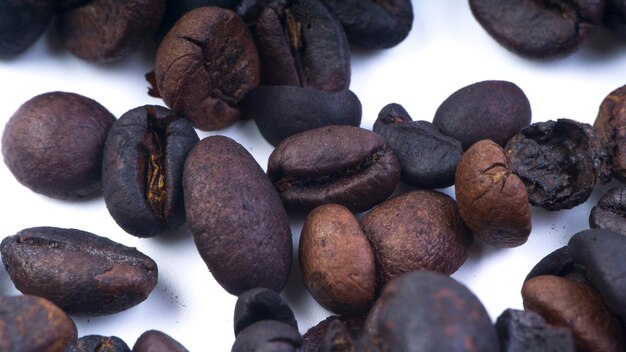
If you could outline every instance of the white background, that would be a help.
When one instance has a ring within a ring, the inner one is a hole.
[[[495,79],[512,81],[523,89],[531,102],[533,122],[565,117],[593,124],[600,103],[608,93],[626,83],[626,43],[603,29],[597,30],[582,49],[569,57],[552,61],[531,61],[512,54],[493,41],[473,18],[465,0],[423,0],[413,2],[415,16],[412,31],[406,40],[394,48],[383,51],[353,50],[351,88],[361,100],[363,107],[363,127],[370,130],[380,109],[391,101],[402,104],[415,120],[431,120],[439,104],[457,89],[478,81]],[[82,229],[137,248],[154,259],[159,267],[159,283],[145,302],[124,312],[97,318],[75,318],[80,337],[88,334],[117,335],[132,346],[141,333],[149,329],[159,329],[171,335],[192,351],[229,351],[234,339],[232,328],[235,297],[228,294],[215,282],[196,250],[191,237],[186,229],[151,239],[138,239],[122,231],[110,217],[101,197],[85,201],[59,201],[35,194],[17,182],[5,166],[1,165],[0,237],[9,236],[27,227],[52,226]],[[154,48],[147,48],[118,63],[101,65],[87,63],[72,57],[48,33],[27,52],[11,61],[0,61],[0,127],[4,124],[23,102],[38,94],[58,90],[78,93],[96,100],[118,117],[129,109],[146,104],[163,104],[146,94],[147,85],[142,76],[154,67]],[[482,300],[493,320],[507,307],[522,308],[520,290],[523,278],[534,264],[551,251],[565,244],[573,234],[588,227],[588,213],[602,193],[611,185],[597,187],[589,201],[571,210],[555,212],[533,209],[533,230],[527,243],[515,249],[497,249],[475,240],[468,260],[453,277],[467,285]],[[330,314],[318,306],[303,287],[295,259],[289,283],[283,294],[294,310],[302,333]],[[272,148],[260,135],[253,121],[246,121],[215,133],[199,133],[201,138],[211,134],[224,134],[235,139],[249,150],[265,170]],[[19,294],[3,269],[0,273],[0,295]],[[302,224],[302,218],[291,218],[295,253]],[[453,196],[453,188],[443,190]]]

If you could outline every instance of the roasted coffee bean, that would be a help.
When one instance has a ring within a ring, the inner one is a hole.
[[[316,89],[291,86],[262,86],[252,90],[242,102],[242,110],[244,118],[250,118],[254,119],[263,137],[272,145],[276,145],[286,138],[300,132],[330,125],[349,125],[358,127],[361,122],[362,111],[361,104],[357,96],[348,89],[336,92],[324,92]]]
[[[592,287],[566,279],[549,275],[535,277],[525,282],[522,288],[522,295],[524,308],[538,313],[551,325],[569,327],[572,331],[577,350],[586,351],[624,351],[625,347],[621,328],[617,320],[606,307],[600,295]]]
[[[530,124],[531,118],[531,110],[529,101],[523,91],[513,83],[505,81],[482,81],[459,89],[445,100],[438,108],[433,119],[433,124],[444,134],[458,139],[466,150],[474,143],[480,140],[490,139],[503,147],[511,137]]]
[[[87,335],[78,339],[76,343],[69,346],[64,352],[131,352],[131,351],[127,344],[121,339],[115,336]]]
[[[421,188],[444,188],[454,184],[455,171],[463,150],[460,141],[442,134],[434,125],[426,121],[413,121],[406,110],[400,104],[389,104],[381,110],[373,127],[374,132],[381,134],[398,158],[401,168],[401,180],[408,184]]]
[[[318,352],[321,350],[324,343],[324,338],[331,325],[336,321],[341,322],[347,329],[353,341],[357,341],[358,337],[360,337],[363,330],[363,326],[365,322],[363,317],[330,316],[316,325],[310,328],[303,336],[303,343],[299,352]]]
[[[30,351],[53,352],[63,351],[69,345],[77,339],[77,330],[73,321],[58,307],[46,299],[34,296],[25,295],[12,297],[0,297],[0,350],[7,352],[19,352]]]
[[[165,0],[128,1],[124,0],[90,0],[68,11],[60,13],[57,20],[57,29],[60,39],[70,52],[81,59],[94,62],[104,62],[117,60],[127,56],[132,52],[139,48],[143,41],[155,33],[161,21],[165,7]]]
[[[132,349],[133,352],[190,352],[177,341],[168,335],[160,331],[154,330],[150,330],[143,333],[138,339]]]
[[[488,243],[498,247],[516,247],[525,243],[531,231],[531,215],[527,192],[524,183],[511,170],[511,165],[505,153],[499,145],[490,140],[483,140],[474,144],[465,152],[458,165],[456,173],[455,190],[460,216],[475,236]]]
[[[606,5],[604,18],[603,23],[609,29],[623,37],[626,37],[626,1],[622,0],[606,0]]]
[[[328,204],[314,209],[305,219],[299,243],[299,259],[303,282],[315,300],[328,310],[342,315],[353,316],[365,315],[373,302],[376,289],[376,272],[374,256],[371,247],[356,218],[348,209],[340,205]]]
[[[552,275],[564,278],[591,286],[591,283],[587,280],[585,270],[579,266],[575,264],[570,254],[567,246],[564,246],[547,255],[534,266],[524,280],[527,281],[537,276]]]
[[[591,228],[603,229],[619,233],[626,236],[626,186],[621,186],[609,189],[600,199],[595,207],[592,208],[589,219],[589,224]]]
[[[371,244],[376,261],[377,279],[379,288],[395,277],[403,273],[421,270],[438,272],[449,275],[455,272],[466,260],[472,240],[472,236],[463,223],[454,200],[443,193],[425,190],[415,190],[385,201],[370,211],[361,221],[363,229]]]
[[[6,164],[18,181],[35,192],[59,199],[85,197],[100,191],[101,185],[102,155],[107,134],[116,119],[103,106],[88,98],[73,93],[53,92],[36,96],[22,105],[10,119],[5,127],[2,138],[2,153]]]
[[[141,237],[150,237],[180,227],[185,221],[182,184],[182,177],[184,162],[189,151],[199,140],[195,131],[188,121],[178,117],[171,110],[158,106],[144,106],[133,109],[122,115],[110,130],[105,144],[102,174],[104,199],[109,212],[119,226],[129,233]]]
[[[338,351],[345,352],[355,352],[356,345],[345,324],[338,320],[331,322],[323,338],[322,344],[320,348],[320,352],[334,352]]]
[[[33,44],[41,35],[48,26],[51,19],[53,10],[50,1],[46,0],[32,0],[26,1],[0,0],[0,58],[8,58],[20,54]]]
[[[157,85],[164,102],[176,112],[190,121],[197,128],[204,130],[213,130],[225,128],[238,120],[241,113],[236,105],[248,91],[257,86],[260,80],[260,67],[258,54],[253,40],[244,22],[232,11],[215,7],[200,7],[188,13],[180,19],[168,33],[160,45],[157,53],[155,73]]]
[[[235,335],[247,327],[259,321],[266,320],[273,320],[280,321],[298,328],[293,312],[289,306],[278,293],[266,288],[254,288],[243,293],[239,296],[235,306],[234,321],[234,329]]]
[[[231,352],[248,352],[252,351],[259,352],[296,352],[302,344],[302,338],[296,328],[291,325],[282,322],[271,320],[267,320],[258,322],[246,328],[239,333],[232,347]]]
[[[575,348],[572,333],[568,328],[554,326],[547,324],[545,320],[538,314],[532,311],[524,311],[511,309],[507,309],[498,317],[495,325],[498,333],[503,352],[525,352],[529,351],[538,352],[575,352]]]
[[[548,210],[569,209],[586,201],[590,195],[598,177],[605,184],[610,178],[610,171],[608,165],[608,155],[606,150],[590,125],[567,119],[559,119],[555,121],[551,121],[535,123],[525,128],[507,143],[505,150],[511,163],[513,172],[519,176],[526,186],[531,204],[540,206]]]
[[[580,1],[582,0],[568,1],[482,0],[469,0],[470,7],[475,18],[490,35],[501,45],[513,52],[525,57],[542,59],[563,56],[576,50],[585,42],[596,25],[601,22],[604,11],[605,1],[601,0]]]
[[[185,163],[183,179],[184,198],[188,225],[200,254],[218,283],[231,294],[238,295],[247,290],[257,287],[264,287],[280,292],[286,284],[292,262],[292,242],[289,222],[284,208],[276,191],[259,165],[245,148],[230,138],[221,136],[212,136],[202,140],[190,152]]]
[[[187,13],[197,8],[207,6],[225,8],[232,8],[241,0],[166,0],[164,16],[158,31],[162,38],[180,18]]]
[[[70,314],[89,316],[112,314],[129,308],[145,300],[157,283],[157,267],[154,261],[134,248],[127,247],[103,237],[79,230],[48,227],[37,227],[23,230],[12,236],[7,237],[1,242],[0,249],[5,268],[17,289],[24,293],[37,295],[49,299]]]
[[[601,103],[598,115],[594,123],[594,127],[598,136],[606,148],[608,153],[612,175],[622,181],[626,181],[626,86],[622,86],[609,94]]]
[[[400,168],[396,157],[380,135],[364,129],[350,126],[328,126],[303,132],[292,136],[282,141],[269,157],[267,172],[287,209],[297,211],[307,211],[324,204],[340,204],[355,212],[361,212],[371,208],[385,199],[393,192],[400,176]]]

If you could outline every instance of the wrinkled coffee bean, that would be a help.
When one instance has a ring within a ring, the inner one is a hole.
[[[507,309],[498,317],[495,325],[499,336],[503,352],[525,352],[529,351],[538,352],[575,352],[574,340],[571,331],[567,328],[549,325],[540,315],[532,311],[524,311],[511,309]]]
[[[535,277],[525,282],[522,288],[522,295],[524,308],[538,313],[551,325],[569,327],[572,331],[577,350],[586,351],[623,351],[625,347],[621,329],[618,321],[605,306],[600,295],[592,287],[566,279],[549,275]]]
[[[252,351],[259,352],[296,352],[302,344],[302,338],[296,328],[291,325],[282,322],[270,320],[264,320],[256,323],[246,328],[239,333],[232,347],[231,352],[248,352]]]
[[[109,131],[104,150],[102,178],[104,199],[109,212],[118,225],[131,234],[141,237],[150,237],[180,227],[185,221],[182,184],[182,177],[184,162],[187,154],[199,139],[191,124],[186,120],[180,118],[168,109],[158,106],[146,106],[133,109],[122,115]]]
[[[460,216],[475,236],[492,245],[499,247],[514,247],[522,245],[526,242],[532,228],[530,206],[528,202],[528,195],[524,183],[511,170],[511,165],[502,148],[491,140],[483,140],[473,144],[463,155],[456,170],[455,192]]]
[[[78,339],[76,343],[69,346],[64,352],[131,352],[129,346],[121,339],[115,336],[87,335]]]
[[[269,156],[267,174],[278,191],[283,202],[288,210],[307,211],[324,204],[340,204],[355,212],[361,212],[371,208],[385,199],[393,192],[400,176],[400,168],[396,157],[380,135],[364,129],[350,126],[329,126],[299,133],[283,140]]]
[[[68,11],[59,13],[56,24],[59,38],[70,52],[81,59],[94,62],[104,62],[117,60],[127,56],[140,47],[143,41],[155,33],[161,21],[165,8],[165,0],[150,0],[136,1],[114,0],[91,0]]]
[[[373,131],[383,136],[397,157],[401,167],[401,180],[410,185],[421,188],[444,188],[454,184],[455,170],[463,151],[460,141],[442,134],[434,125],[426,121],[413,121],[406,110],[400,104],[388,104],[380,112],[373,126]]]
[[[26,1],[0,0],[0,58],[8,58],[20,54],[32,45],[41,35],[48,26],[52,17],[52,7],[50,1],[46,0],[32,0]]]
[[[150,330],[143,333],[138,339],[132,349],[133,352],[190,352],[177,341],[168,335],[160,331],[154,330]]]
[[[589,219],[590,228],[596,229],[602,229],[612,231],[626,236],[626,186],[621,186],[609,189],[600,199],[597,204],[597,205],[592,208]]]
[[[310,88],[305,88],[293,86],[262,86],[252,90],[241,103],[244,118],[253,118],[261,134],[270,144],[276,145],[289,136],[308,130],[331,125],[349,125],[358,127],[361,122],[362,111],[361,104],[357,96],[348,89],[336,92],[325,92]]]
[[[234,315],[234,331],[236,336],[247,327],[259,321],[266,320],[271,320],[280,321],[298,328],[293,312],[289,306],[278,293],[266,288],[254,288],[243,293],[239,296],[235,306]]]
[[[241,115],[237,104],[247,92],[259,85],[260,75],[260,67],[258,54],[253,40],[244,22],[232,11],[215,7],[202,7],[189,12],[180,19],[168,33],[160,45],[157,53],[155,73],[158,89],[165,103],[178,114],[192,122],[194,127],[204,130],[215,130],[224,128],[236,122]]]
[[[612,175],[622,181],[626,181],[626,86],[622,86],[612,92],[605,98],[600,106],[599,112],[594,123],[594,127],[598,136],[606,148],[608,153]]]
[[[219,284],[231,294],[237,295],[256,287],[264,287],[280,292],[285,285],[290,271],[292,256],[292,242],[289,222],[284,208],[276,191],[259,165],[245,148],[230,138],[221,136],[212,136],[201,140],[190,152],[184,165],[183,185],[187,222],[200,255]]]
[[[53,352],[63,351],[69,345],[77,339],[77,330],[73,321],[58,307],[46,299],[34,296],[24,295],[12,297],[0,297],[0,350],[7,352],[19,352],[30,351]]]
[[[538,276],[547,275],[552,275],[568,279],[582,284],[591,285],[591,284],[587,279],[584,269],[575,264],[569,253],[568,247],[564,246],[552,252],[539,261],[531,270],[524,280],[524,282]]]
[[[445,100],[438,108],[433,119],[433,124],[444,134],[458,139],[466,150],[474,143],[480,140],[489,139],[502,146],[523,128],[529,125],[531,120],[531,110],[529,101],[523,91],[513,83],[505,81],[482,81],[459,89]]]
[[[367,213],[361,222],[363,230],[370,242],[376,261],[377,279],[379,288],[395,277],[403,273],[421,270],[434,271],[449,275],[455,272],[466,260],[472,240],[472,236],[463,223],[454,200],[443,193],[425,190],[415,190],[385,201]]]
[[[197,8],[211,6],[211,7],[230,8],[234,7],[240,0],[166,0],[164,16],[159,28],[158,32],[162,38],[180,18],[187,13]]]
[[[35,192],[59,199],[86,197],[100,191],[101,185],[102,155],[107,134],[116,119],[105,108],[93,100],[73,93],[52,92],[39,95],[26,102],[15,112],[6,125],[2,137],[2,153],[6,164],[18,181]]]
[[[303,282],[315,300],[326,309],[342,315],[351,316],[365,315],[373,302],[376,289],[376,272],[374,256],[372,249],[356,218],[348,209],[340,205],[328,204],[314,209],[305,219],[299,243],[299,259]]]
[[[316,325],[310,328],[303,336],[303,343],[299,352],[318,352],[321,350],[324,343],[324,338],[331,325],[336,321],[340,321],[347,329],[353,341],[356,341],[363,331],[364,317],[354,317],[334,316],[330,316]]]
[[[590,195],[598,177],[603,184],[610,180],[610,171],[608,165],[608,156],[606,150],[590,125],[567,119],[559,119],[555,121],[550,121],[535,123],[525,128],[507,143],[505,150],[511,163],[513,172],[521,178],[526,186],[531,204],[540,206],[548,210],[569,209],[586,201]]]
[[[603,20],[603,24],[609,29],[623,37],[626,37],[626,1],[622,0],[606,0],[606,5],[605,12]]]
[[[513,52],[525,57],[543,59],[563,56],[576,50],[585,42],[596,25],[601,22],[605,4],[605,0],[543,1],[509,0],[469,0],[470,7],[475,18],[488,33],[501,45]]]
[[[154,261],[134,248],[127,247],[103,237],[79,230],[48,227],[36,227],[23,230],[12,236],[7,237],[1,242],[0,249],[5,268],[17,289],[24,293],[37,295],[48,299],[70,314],[89,316],[112,314],[129,308],[145,300],[157,284],[157,267]]]

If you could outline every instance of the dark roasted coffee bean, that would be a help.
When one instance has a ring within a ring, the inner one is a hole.
[[[78,339],[76,343],[69,346],[64,352],[131,352],[131,351],[127,344],[121,339],[115,336],[87,335]]]
[[[524,280],[527,281],[535,277],[545,275],[552,275],[564,278],[584,284],[591,285],[591,284],[587,279],[584,269],[575,264],[569,253],[568,247],[564,246],[547,255],[534,266]]]
[[[49,0],[30,0],[26,1],[0,0],[0,58],[7,58],[19,54],[24,51],[34,43],[48,26],[52,16],[52,7]]]
[[[164,36],[180,18],[187,13],[197,8],[209,6],[224,8],[232,8],[241,0],[166,0],[164,16],[158,31],[160,36]]]
[[[320,205],[333,203],[342,205],[355,212],[365,211],[387,198],[394,190],[400,175],[400,168],[396,157],[380,135],[364,129],[350,126],[329,126],[303,132],[292,136],[282,141],[269,157],[267,172],[287,209],[298,211],[308,211]]]
[[[2,138],[2,153],[6,164],[18,181],[35,192],[59,199],[85,197],[98,192],[101,186],[102,155],[107,134],[116,119],[103,106],[88,98],[73,93],[53,92],[36,96],[22,105],[10,119],[5,127]]]
[[[280,321],[298,328],[293,312],[289,306],[278,293],[266,288],[254,288],[243,293],[239,296],[235,306],[234,321],[234,329],[235,335],[247,327],[259,321],[266,320],[273,320]]]
[[[302,344],[302,338],[296,328],[291,325],[282,322],[271,320],[267,320],[258,322],[246,328],[239,333],[232,347],[231,352],[248,352],[252,351],[259,352],[296,352]]]
[[[454,200],[443,193],[425,190],[415,190],[385,201],[367,213],[361,222],[363,229],[371,244],[376,261],[377,279],[379,288],[398,275],[412,271],[436,271],[448,275],[454,273],[466,260],[472,240],[472,236],[463,223]]]
[[[499,336],[502,348],[502,352],[525,352],[529,351],[538,352],[575,352],[574,340],[571,331],[567,328],[549,325],[540,315],[532,311],[524,311],[511,309],[507,309],[498,317],[495,325]]]
[[[16,288],[24,293],[37,295],[49,299],[70,314],[93,316],[116,313],[131,307],[145,300],[157,284],[157,267],[154,261],[134,248],[127,247],[103,237],[79,230],[48,227],[37,227],[23,230],[12,236],[7,237],[1,242],[0,249],[4,265]]]
[[[364,317],[354,317],[334,316],[330,316],[316,325],[310,328],[303,336],[303,343],[300,352],[319,352],[322,348],[326,334],[331,324],[336,321],[341,321],[347,329],[353,341],[356,341],[360,337],[363,330],[364,321]]]
[[[433,119],[433,124],[444,134],[460,140],[465,150],[469,148],[472,144],[480,140],[490,139],[503,147],[511,137],[530,124],[531,118],[530,104],[524,92],[515,84],[507,81],[482,81],[460,89],[447,98],[438,108]]]
[[[141,237],[150,237],[180,227],[185,221],[182,184],[183,165],[187,154],[198,141],[198,136],[189,122],[177,116],[170,110],[159,106],[142,106],[129,111],[120,117],[113,126],[108,135],[104,151],[102,175],[104,199],[109,212],[119,226],[129,233]]]
[[[591,228],[603,229],[619,233],[626,236],[626,186],[622,185],[608,190],[600,199],[595,207],[592,208],[589,219],[589,224]]]
[[[626,86],[622,86],[609,94],[603,101],[600,106],[599,112],[594,123],[594,127],[598,136],[606,148],[609,156],[611,170],[613,175],[622,181],[626,181]]]
[[[138,339],[133,347],[132,352],[190,352],[177,341],[168,335],[160,331],[154,330],[150,330],[143,333]]]
[[[608,155],[606,150],[590,125],[567,119],[559,119],[555,121],[551,121],[535,123],[525,128],[508,142],[505,149],[512,166],[512,171],[521,178],[526,186],[531,204],[540,206],[548,210],[569,209],[586,201],[590,195],[598,177],[605,184],[610,178],[610,171],[608,165]]]
[[[241,113],[236,105],[247,92],[259,84],[260,76],[260,67],[258,54],[253,40],[244,22],[232,11],[215,7],[202,7],[189,12],[178,21],[166,36],[160,45],[157,53],[155,73],[158,89],[165,103],[181,116],[189,120],[197,128],[204,130],[213,130],[225,128],[238,120]]]
[[[245,148],[230,138],[219,136],[212,136],[204,139],[197,144],[188,155],[184,168],[183,183],[185,206],[188,225],[200,254],[218,283],[230,293],[237,295],[256,287],[264,287],[280,292],[286,284],[292,262],[292,242],[289,222],[284,208],[276,191],[259,165]]]
[[[618,321],[605,306],[600,295],[592,287],[566,279],[549,275],[535,277],[525,282],[522,288],[522,296],[525,309],[537,312],[551,325],[569,327],[572,331],[577,350],[586,351],[624,351],[625,343],[622,337],[621,325]]]
[[[65,12],[61,12],[57,20],[57,29],[60,39],[71,53],[84,60],[95,62],[103,62],[117,60],[122,58],[139,48],[143,41],[153,35],[160,24],[165,7],[165,0],[128,1],[124,0],[91,0]]]
[[[286,138],[297,133],[316,128],[332,125],[349,125],[358,127],[361,122],[362,111],[361,104],[357,96],[348,89],[336,92],[324,92],[316,89],[291,86],[261,86],[251,91],[242,102],[242,109],[244,118],[250,118],[254,119],[263,137],[272,145],[276,145]]]
[[[483,140],[474,144],[466,151],[458,165],[456,173],[455,190],[460,215],[475,236],[492,245],[499,247],[516,247],[525,243],[531,231],[531,214],[527,191],[524,184],[519,177],[512,173],[510,163],[502,148],[491,140]]]
[[[356,346],[348,329],[344,323],[339,320],[336,320],[331,322],[323,338],[322,345],[320,348],[320,352],[356,352]]]
[[[520,55],[531,58],[551,58],[566,55],[576,50],[585,42],[596,25],[601,22],[605,4],[605,0],[543,1],[505,0],[469,0],[470,7],[475,18],[482,26],[499,44]]]
[[[56,352],[63,351],[69,345],[77,339],[77,330],[73,321],[58,307],[49,301],[39,297],[25,295],[13,297],[0,297],[0,350],[7,352],[22,352],[27,351]]]
[[[606,7],[603,22],[609,29],[625,38],[626,36],[626,1],[622,0],[606,0]]]
[[[401,180],[411,185],[421,188],[443,188],[453,185],[456,167],[463,151],[460,141],[442,134],[437,128],[427,121],[413,121],[406,110],[400,104],[389,104],[381,110],[373,127],[374,132],[381,134],[398,158],[401,168]]]

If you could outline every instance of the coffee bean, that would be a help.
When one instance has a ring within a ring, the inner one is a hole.
[[[377,279],[379,288],[395,277],[403,273],[414,271],[435,271],[449,275],[456,271],[466,260],[472,240],[472,236],[463,223],[454,200],[443,193],[425,190],[415,190],[385,201],[370,211],[361,221],[363,230],[371,243],[376,261]]]
[[[569,252],[568,246],[564,246],[552,252],[539,261],[531,270],[524,280],[524,282],[538,276],[547,275],[557,276],[591,286],[591,283],[587,280],[585,270],[579,266],[575,264]]]
[[[293,313],[289,306],[278,293],[266,288],[254,288],[243,293],[239,296],[235,306],[234,321],[234,328],[235,336],[245,328],[259,321],[266,320],[273,320],[282,322],[291,325],[297,329],[298,326]]]
[[[340,205],[328,204],[314,209],[305,219],[299,243],[299,260],[303,281],[313,298],[324,307],[329,310],[342,315],[353,316],[365,315],[373,302],[376,289],[376,273],[374,256],[369,243],[362,230],[358,221],[348,209]]]
[[[508,142],[505,149],[512,166],[513,172],[519,176],[526,186],[531,204],[540,206],[548,210],[569,209],[586,201],[590,195],[598,177],[605,184],[610,178],[610,171],[608,165],[608,154],[594,130],[590,125],[567,119],[559,119],[555,121],[550,121],[535,123],[525,128]]]
[[[289,222],[286,213],[278,195],[261,168],[247,150],[232,139],[221,136],[212,136],[202,140],[190,152],[185,163],[183,181],[185,204],[188,225],[200,254],[218,283],[230,293],[236,295],[256,287],[264,287],[280,292],[285,285],[290,271],[292,256],[292,242]]]
[[[397,157],[401,167],[401,180],[410,185],[421,188],[443,188],[453,185],[456,167],[463,151],[461,144],[458,140],[441,134],[437,128],[427,121],[413,121],[406,110],[400,104],[389,104],[381,110],[373,127],[373,131],[383,136]]]
[[[598,136],[606,148],[608,152],[612,174],[622,181],[626,181],[626,86],[622,86],[609,94],[603,101],[600,106],[599,112],[594,123],[594,127]]]
[[[185,14],[197,8],[211,6],[211,7],[230,8],[234,7],[240,0],[166,0],[164,16],[158,31],[160,37],[164,37],[174,24]]]
[[[77,340],[77,330],[73,321],[58,307],[46,299],[34,296],[25,295],[12,297],[0,297],[0,350],[8,352],[19,352],[30,351],[53,352],[63,351],[68,345]]]
[[[190,121],[197,128],[204,130],[213,130],[225,128],[238,120],[241,113],[236,105],[246,93],[259,84],[260,76],[260,67],[258,54],[253,40],[244,22],[232,11],[215,7],[202,7],[189,12],[178,21],[160,44],[157,54],[155,70],[157,85],[164,102],[176,112]]]
[[[536,1],[514,0],[469,0],[470,7],[475,18],[488,33],[501,45],[513,52],[525,57],[543,59],[563,56],[576,50],[585,42],[596,25],[600,23],[604,10],[604,0],[578,1]]]
[[[530,104],[524,92],[515,84],[507,81],[482,81],[459,89],[445,100],[438,108],[433,119],[433,124],[444,134],[458,139],[466,150],[474,143],[480,140],[490,139],[503,147],[511,137],[530,124],[531,118]]]
[[[514,247],[522,245],[526,242],[532,228],[530,206],[528,202],[528,195],[524,183],[511,170],[511,165],[502,148],[491,140],[483,140],[474,144],[465,152],[458,165],[456,173],[455,190],[460,216],[475,236],[492,245],[499,247]]]
[[[157,283],[157,267],[154,261],[134,248],[127,247],[100,236],[79,230],[48,227],[37,227],[23,230],[12,236],[6,237],[0,245],[0,249],[5,267],[17,289],[24,293],[37,295],[49,299],[70,314],[89,316],[112,314],[129,308],[145,300]]]
[[[600,199],[597,204],[597,205],[592,208],[589,219],[590,228],[607,230],[626,235],[626,186],[621,186],[609,189]]]
[[[303,132],[292,136],[282,141],[271,154],[268,161],[267,173],[278,191],[287,210],[308,211],[320,205],[333,203],[342,205],[355,212],[365,211],[387,198],[394,190],[400,175],[400,168],[396,157],[380,135],[364,129],[350,126],[329,126]]]
[[[154,330],[150,330],[143,333],[138,339],[132,349],[133,352],[190,352],[177,341],[168,335],[160,331]]]
[[[282,322],[271,320],[264,320],[256,323],[246,328],[238,334],[236,339],[232,347],[231,352],[248,352],[252,351],[259,352],[296,352],[302,344],[302,338],[297,329],[290,325]]]
[[[356,348],[355,343],[352,338],[349,331],[345,324],[338,320],[336,320],[331,322],[323,338],[322,344],[319,351],[322,352],[335,352],[337,351],[354,352]]]
[[[73,93],[52,92],[36,96],[22,105],[9,120],[4,130],[2,138],[2,153],[6,164],[18,181],[35,192],[56,198],[78,198],[92,195],[101,189],[102,155],[105,141],[108,131],[115,121],[115,117],[102,106],[93,100]]]
[[[572,333],[568,328],[549,325],[540,315],[532,311],[524,311],[511,309],[507,309],[498,317],[495,325],[501,342],[502,351],[507,352],[525,352],[529,351],[540,352],[574,352],[575,348]]]
[[[332,324],[337,321],[341,322],[348,331],[352,340],[356,341],[363,331],[364,317],[352,317],[338,316],[334,315],[327,318],[309,329],[303,336],[303,343],[299,352],[319,352],[322,348],[326,334]]]
[[[129,233],[141,237],[150,237],[180,227],[185,221],[182,184],[182,177],[184,162],[187,154],[198,141],[198,136],[189,122],[177,116],[170,110],[159,106],[144,106],[130,110],[119,118],[109,132],[104,151],[102,175],[104,199],[110,214],[121,228]]]
[[[87,335],[89,336],[84,336],[78,339],[76,343],[69,346],[64,352],[131,352],[131,351],[127,344],[121,339],[115,336]]]
[[[626,1],[622,0],[606,0],[606,5],[605,14],[603,20],[603,24],[609,29],[623,37],[626,37]]]
[[[250,118],[254,119],[263,137],[272,145],[276,145],[289,136],[308,130],[331,125],[349,125],[358,127],[361,122],[362,110],[360,101],[354,93],[347,89],[336,92],[324,92],[316,89],[291,86],[262,86],[252,90],[242,102],[242,109],[244,118]]]
[[[0,0],[0,58],[8,58],[20,54],[33,44],[41,35],[48,26],[52,16],[52,9],[50,1],[44,0],[16,1],[10,0]]]

